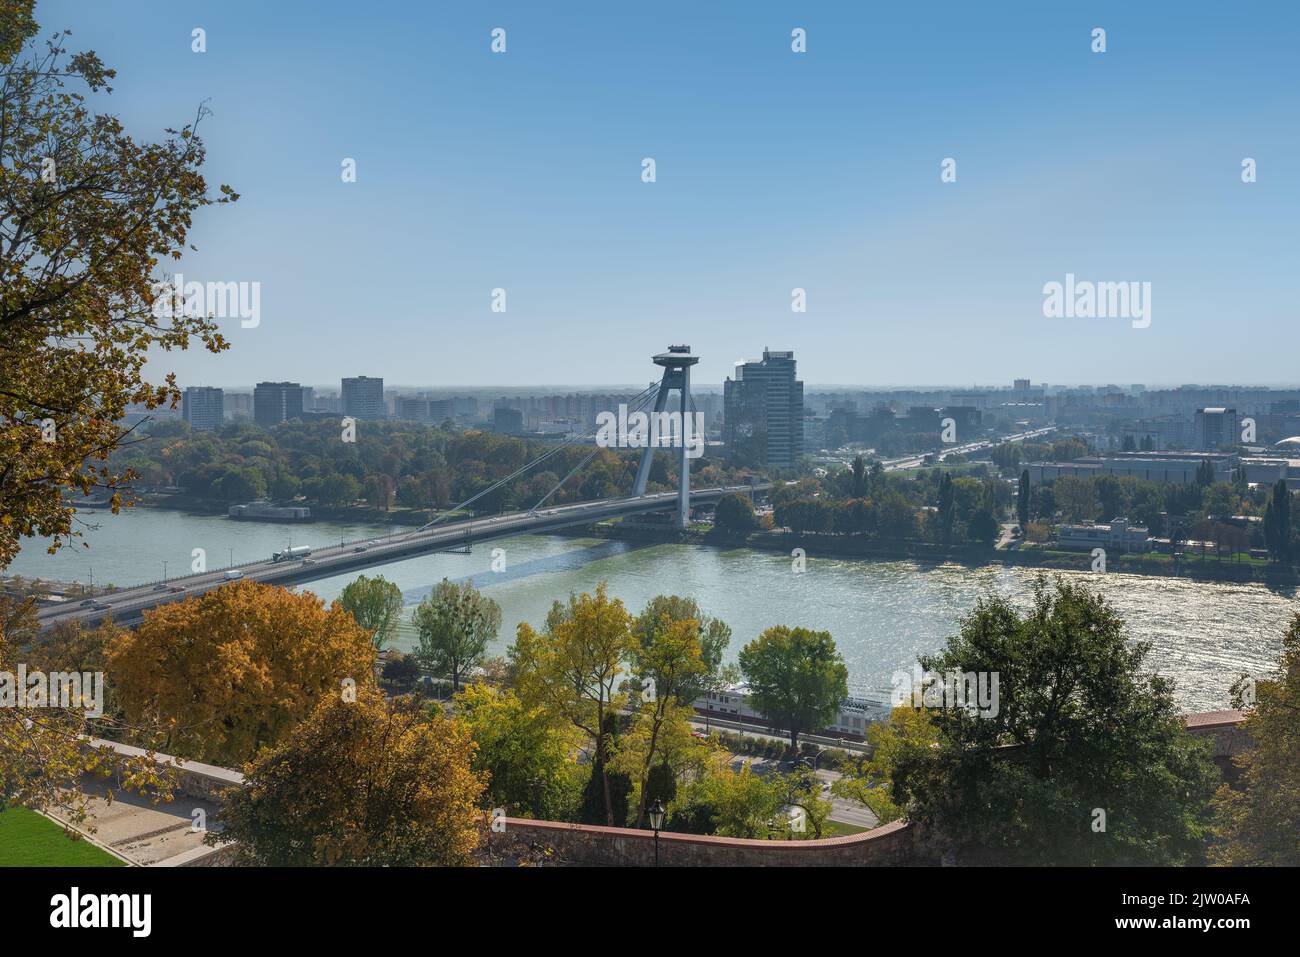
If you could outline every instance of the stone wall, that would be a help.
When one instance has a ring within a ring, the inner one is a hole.
[[[859,834],[818,840],[794,841],[774,841],[707,836],[662,832],[659,836],[660,866],[868,866],[903,865],[917,863],[913,827],[900,821]],[[652,866],[656,863],[653,831],[506,818],[506,832],[518,840],[536,841],[554,848],[558,858],[565,863],[612,866]]]

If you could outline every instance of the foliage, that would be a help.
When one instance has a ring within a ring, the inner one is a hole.
[[[243,580],[179,602],[163,604],[145,612],[143,623],[135,630],[121,633],[108,648],[108,661],[127,720],[137,724],[152,719],[168,726],[162,747],[171,754],[222,765],[249,761],[263,747],[278,742],[322,700],[339,697],[349,681],[356,689],[372,685],[374,652],[368,633],[337,603],[327,609],[318,597]]]
[[[1235,693],[1235,706],[1248,709],[1242,729],[1253,745],[1232,759],[1241,776],[1237,787],[1220,786],[1216,800],[1218,842],[1211,848],[1213,862],[1231,866],[1300,866],[1300,723],[1300,615],[1296,615],[1283,638],[1282,660],[1273,677],[1255,683],[1253,707],[1247,692],[1250,684],[1239,683]]]
[[[340,603],[354,618],[360,626],[370,632],[375,649],[380,650],[395,637],[404,605],[401,589],[381,576],[371,578],[363,575],[346,585],[339,599]]]
[[[568,604],[554,603],[543,632],[538,632],[525,622],[518,626],[516,641],[509,652],[520,698],[527,707],[540,707],[568,721],[586,733],[594,746],[593,767],[603,798],[606,824],[612,826],[616,818],[608,766],[612,734],[608,718],[621,712],[626,698],[615,690],[635,640],[631,630],[632,620],[621,601],[607,597],[607,583],[599,583],[595,594],[571,595]]]
[[[493,806],[506,808],[510,815],[569,821],[575,814],[586,774],[574,759],[581,743],[580,733],[571,725],[558,722],[539,707],[528,708],[513,692],[496,690],[481,682],[470,684],[456,696],[458,711],[477,747],[472,766],[487,782],[487,794]]]
[[[121,505],[116,491],[133,477],[108,463],[109,454],[130,432],[122,423],[130,403],[155,408],[180,401],[173,375],[157,386],[142,378],[149,353],[187,348],[193,338],[214,353],[227,347],[215,324],[199,315],[157,316],[155,270],[160,259],[180,260],[195,211],[238,198],[226,185],[212,199],[200,171],[206,153],[196,131],[206,111],[157,143],[136,143],[113,115],[92,113],[81,89],[106,95],[115,76],[93,52],[69,55],[58,33],[41,50],[30,40],[36,31],[29,1],[0,4],[0,290],[0,568],[11,562],[24,536],[49,537],[56,549],[76,538],[75,507],[64,500],[68,491],[110,490],[114,511]]]
[[[500,605],[477,590],[468,582],[456,584],[444,578],[415,609],[413,620],[418,633],[417,657],[427,669],[437,675],[450,675],[454,692],[459,690],[463,676],[484,659],[489,642],[497,637],[501,621]]]
[[[0,815],[8,807],[21,806],[37,810],[56,809],[72,824],[94,830],[87,818],[88,798],[80,786],[83,775],[113,776],[121,789],[137,792],[153,801],[170,800],[175,777],[171,768],[158,762],[153,751],[157,728],[145,725],[127,726],[107,711],[102,719],[89,719],[84,708],[39,706],[11,701],[0,704]],[[33,601],[0,594],[0,675],[16,675],[20,645],[39,649],[24,661],[34,670],[75,670],[67,665],[78,660],[94,662],[97,652],[84,650],[96,642],[91,639],[44,645],[39,639]],[[147,748],[145,754],[124,758],[106,746],[90,748],[87,737],[118,737],[130,733]],[[0,677],[0,701],[17,690]],[[111,633],[111,626],[94,634],[100,636]]]
[[[720,498],[715,508],[715,528],[720,532],[730,535],[747,535],[759,526],[752,504],[747,496],[736,493],[727,493]]]
[[[719,672],[723,655],[732,635],[730,627],[722,620],[705,615],[693,598],[670,595],[660,595],[651,599],[632,626],[636,643],[630,651],[634,671],[640,676],[653,678],[658,693],[675,697],[682,705],[688,705],[704,694]],[[653,650],[660,636],[676,622],[691,621],[702,668],[677,669],[670,677],[655,659]]]
[[[1167,679],[1142,671],[1151,646],[1128,640],[1122,619],[1085,585],[1057,579],[1053,588],[1041,577],[1035,584],[1032,608],[1022,615],[1001,596],[981,599],[942,653],[919,659],[927,672],[999,676],[997,708],[978,713],[963,707],[931,708],[928,714],[938,733],[938,747],[905,747],[891,759],[891,802],[907,809],[908,818],[932,827],[962,852],[997,860],[1042,864],[1174,864],[1200,861],[1208,822],[1208,802],[1218,776],[1205,743],[1189,736]]]
[[[483,814],[477,807],[485,782],[472,768],[475,749],[468,727],[401,701],[387,702],[372,689],[362,689],[351,703],[338,696],[325,699],[283,741],[263,751],[247,769],[244,786],[228,794],[219,818],[225,829],[206,838],[211,844],[233,841],[241,864],[284,866],[321,865],[356,866],[467,865],[479,843]]]
[[[789,732],[792,747],[798,748],[798,735],[805,731],[816,731],[832,722],[842,701],[847,695],[847,669],[828,632],[774,625],[741,650],[738,663],[750,686],[750,705],[775,725]]]

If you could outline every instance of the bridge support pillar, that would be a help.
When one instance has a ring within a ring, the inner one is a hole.
[[[690,510],[689,474],[689,450],[688,435],[695,435],[691,420],[690,377],[689,368],[699,361],[699,357],[691,355],[689,346],[669,346],[668,351],[653,357],[653,362],[665,368],[654,407],[656,420],[661,421],[671,391],[675,389],[680,393],[678,466],[679,478],[675,525],[683,529],[688,525]],[[644,449],[632,491],[633,496],[644,495],[656,447],[652,442]],[[704,437],[701,431],[693,440],[703,443]]]

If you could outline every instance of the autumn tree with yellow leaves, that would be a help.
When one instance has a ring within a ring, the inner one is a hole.
[[[621,712],[626,697],[618,691],[619,678],[625,671],[624,664],[633,646],[632,619],[621,600],[608,598],[607,583],[601,582],[593,594],[571,595],[567,605],[556,602],[549,613],[545,631],[539,633],[524,621],[518,627],[516,641],[510,650],[511,665],[517,677],[517,694],[527,708],[540,707],[571,722],[593,741],[592,774],[600,776],[607,825],[615,825],[609,770],[612,735],[607,717]]]
[[[238,863],[247,865],[424,866],[458,866],[471,864],[484,826],[484,813],[477,807],[485,782],[471,768],[475,747],[464,724],[423,709],[406,698],[390,702],[368,687],[349,700],[337,693],[321,701],[313,712],[278,744],[264,750],[248,768],[243,787],[228,793],[220,818],[223,829],[206,838],[211,845],[234,841]]]
[[[196,131],[205,111],[200,107],[189,124],[168,131],[156,142],[136,142],[114,115],[92,112],[85,93],[110,94],[115,75],[93,52],[71,53],[63,46],[66,32],[39,44],[30,0],[5,0],[0,9],[0,569],[13,560],[23,536],[39,535],[65,545],[75,534],[75,507],[64,498],[70,492],[108,491],[115,511],[120,504],[117,492],[132,476],[109,465],[109,455],[130,432],[122,423],[128,405],[175,406],[181,396],[172,374],[156,384],[144,380],[144,366],[149,354],[187,348],[194,339],[214,353],[228,347],[215,323],[187,308],[154,308],[169,297],[159,263],[179,260],[188,245],[193,214],[207,206],[234,201],[238,196],[225,185],[212,197],[200,172],[206,154]]]
[[[127,719],[131,723],[158,722],[169,728],[163,750],[187,758],[228,765],[251,761],[261,748],[279,742],[322,701],[374,684],[374,652],[370,635],[338,602],[327,608],[317,596],[242,580],[147,612],[141,626],[114,639],[108,650],[108,665]]]

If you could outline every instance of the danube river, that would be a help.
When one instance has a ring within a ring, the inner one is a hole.
[[[704,611],[727,622],[734,631],[728,659],[765,628],[778,623],[830,630],[849,667],[851,691],[876,697],[888,690],[893,672],[910,669],[918,654],[938,650],[979,596],[993,592],[1026,602],[1035,571],[1022,568],[984,567],[808,558],[806,572],[794,574],[789,557],[745,549],[723,550],[691,545],[636,546],[625,543],[553,536],[526,536],[478,547],[471,555],[433,554],[369,571],[392,579],[403,591],[410,610],[440,578],[470,579],[503,607],[503,625],[493,653],[503,653],[521,620],[540,625],[552,601],[608,580],[610,591],[636,613],[656,593],[676,593],[696,597]],[[1076,573],[1088,579],[1127,620],[1132,636],[1152,642],[1151,665],[1176,680],[1179,703],[1188,711],[1228,707],[1230,686],[1238,674],[1266,675],[1275,668],[1286,624],[1300,608],[1294,590],[1280,593],[1263,587],[1140,576]],[[204,548],[209,567],[259,559],[286,545],[322,545],[390,533],[388,526],[326,523],[282,525],[233,521],[225,518],[138,507],[119,514],[88,513],[99,525],[84,536],[91,548],[73,546],[50,556],[33,540],[6,571],[28,577],[126,586],[163,578],[188,573],[194,548]],[[327,599],[336,598],[351,577],[338,577],[302,586]],[[493,548],[503,549],[504,570],[493,572]],[[406,626],[397,644],[409,648],[414,636]]]

